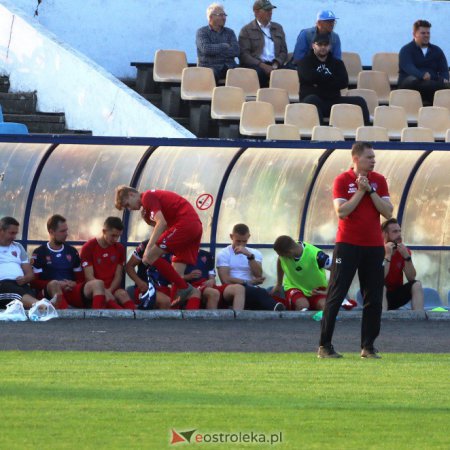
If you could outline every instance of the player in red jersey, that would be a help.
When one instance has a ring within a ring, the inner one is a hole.
[[[182,278],[187,264],[195,264],[200,244],[202,233],[202,224],[196,212],[190,203],[179,195],[173,192],[162,190],[150,190],[140,193],[135,189],[127,186],[119,186],[116,190],[115,205],[117,209],[141,210],[141,214],[146,223],[154,227],[143,256],[143,262],[156,268],[161,275],[177,288],[177,294],[182,302],[186,301],[195,289]],[[161,257],[165,253],[173,253],[172,265]]]
[[[380,331],[384,277],[383,259],[384,255],[384,243],[380,226],[380,214],[388,219],[392,216],[393,206],[390,201],[386,179],[380,174],[373,171],[375,164],[375,154],[370,142],[355,142],[352,147],[353,167],[336,178],[333,187],[333,203],[339,221],[328,293],[321,323],[321,332],[318,358],[334,358],[343,356],[335,351],[331,343],[336,319],[342,300],[348,291],[357,270],[364,301],[361,332],[361,358],[375,358],[380,357],[374,347],[374,342]]]
[[[116,217],[108,217],[104,223],[101,237],[91,239],[84,244],[81,250],[81,259],[85,277],[87,281],[98,279],[104,281],[106,301],[106,308],[111,309],[135,309],[134,303],[130,298],[128,294],[121,286],[123,275],[123,268],[125,261],[125,250],[122,244],[117,242],[121,235],[123,230],[123,224],[120,218]]]

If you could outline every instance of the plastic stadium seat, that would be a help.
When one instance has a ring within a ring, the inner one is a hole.
[[[288,92],[290,102],[299,102],[299,91],[300,87],[298,74],[296,70],[288,69],[280,69],[271,71],[269,88],[279,88],[286,89]]]
[[[388,104],[389,100],[390,90],[391,92],[390,85],[388,76],[385,72],[370,70],[359,72],[358,79],[357,88],[372,89],[377,93],[378,101],[381,104]]]
[[[399,106],[404,108],[405,110],[408,123],[417,123],[418,117],[418,113],[419,109],[423,106],[422,100],[419,92],[414,90],[404,89],[400,89],[391,91],[389,101],[389,106]]]
[[[271,124],[267,129],[267,133],[266,138],[272,140],[300,140],[300,135],[299,131],[297,127],[293,125],[281,124]]]
[[[434,142],[434,137],[433,132],[430,128],[414,127],[411,127],[402,129],[401,138],[401,142]]]
[[[240,130],[241,135],[250,136],[266,136],[268,126],[275,123],[274,110],[273,105],[267,102],[250,101],[243,104],[242,106],[239,132]]]
[[[256,100],[270,103],[274,106],[275,119],[281,121],[284,119],[285,109],[289,103],[289,99],[287,90],[278,88],[262,88],[257,90]]]
[[[370,116],[370,120],[373,121],[373,117],[375,109],[379,105],[377,93],[372,89],[351,89],[347,91],[347,96],[359,96],[365,99],[369,112]]]
[[[173,50],[156,50],[154,59],[153,76],[154,81],[165,83],[181,83],[182,73],[183,69],[189,66],[188,65],[185,51]]]
[[[356,85],[358,80],[358,74],[363,70],[360,55],[354,52],[342,52],[342,60],[347,70],[349,79],[349,85]]]
[[[450,114],[450,89],[442,89],[444,90],[440,90],[436,91],[434,95],[433,106],[437,106],[446,107],[449,111]]]
[[[442,307],[443,305],[438,292],[435,289],[431,288],[425,287],[423,288],[424,296],[424,308],[425,310],[429,310],[438,307]]]
[[[448,142],[446,143],[450,142],[450,129],[448,129],[446,133],[445,142]]]
[[[181,98],[184,100],[194,100],[211,101],[213,91],[216,86],[213,70],[205,67],[188,67],[183,69],[182,73],[181,88]]]
[[[240,87],[243,89],[247,99],[251,98],[256,97],[257,91],[260,87],[259,81],[257,73],[254,69],[246,68],[237,68],[233,69],[228,69],[226,76],[225,85],[228,86]]]
[[[336,127],[326,126],[315,126],[312,130],[311,140],[316,141],[344,141],[345,139],[342,130]]]
[[[390,139],[400,139],[402,130],[408,126],[407,122],[405,109],[403,107],[395,106],[378,106],[375,110],[373,126],[378,126],[386,128],[388,131],[388,135]]]
[[[337,127],[341,129],[343,133],[345,138],[355,138],[357,128],[364,125],[363,115],[361,109],[358,105],[348,104],[334,104],[331,109],[329,124],[332,126]]]
[[[0,134],[28,134],[28,129],[26,125],[20,123],[6,122],[0,122]]]
[[[419,127],[432,128],[435,140],[445,140],[447,130],[450,129],[450,114],[448,109],[444,107],[431,106],[429,107],[423,107],[419,109],[418,125]]]
[[[312,129],[316,126],[320,125],[319,115],[317,109],[315,105],[303,103],[294,103],[286,106],[284,123],[287,124],[291,124],[297,126],[302,137],[311,137]]]
[[[359,141],[378,142],[384,142],[389,141],[388,131],[386,128],[378,126],[364,126],[357,128],[355,140]]]
[[[380,52],[374,54],[372,58],[372,70],[385,72],[388,76],[390,84],[396,86],[398,81],[399,63],[399,57],[398,53],[386,52]]]
[[[213,119],[228,120],[239,120],[243,103],[245,102],[245,95],[243,89],[238,87],[224,86],[214,88],[212,96],[211,112],[211,116]]]

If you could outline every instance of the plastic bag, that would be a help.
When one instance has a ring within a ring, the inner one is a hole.
[[[24,309],[22,302],[18,300],[14,300],[6,305],[6,310],[0,313],[0,321],[27,321],[27,316]]]
[[[30,321],[47,321],[54,318],[59,317],[56,310],[50,301],[46,299],[43,299],[33,304],[34,305],[30,309],[28,314]]]

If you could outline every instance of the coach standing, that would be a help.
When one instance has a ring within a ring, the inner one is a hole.
[[[383,263],[384,253],[384,243],[380,228],[380,214],[387,219],[391,217],[393,209],[390,199],[386,179],[380,174],[373,171],[375,164],[375,155],[371,144],[364,142],[355,142],[351,148],[353,167],[336,178],[333,187],[333,204],[339,220],[329,288],[321,325],[320,346],[318,352],[318,358],[338,358],[342,356],[335,351],[331,343],[336,319],[340,306],[348,291],[357,270],[364,302],[361,331],[361,358],[379,358],[374,342],[380,331],[384,277]]]

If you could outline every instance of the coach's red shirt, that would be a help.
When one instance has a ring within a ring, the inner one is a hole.
[[[391,291],[395,290],[403,285],[403,270],[405,265],[405,261],[403,257],[399,251],[395,251],[392,255],[388,273],[385,279],[385,283],[387,291]],[[408,248],[408,252],[411,256],[411,252]]]
[[[117,266],[119,265],[123,265],[125,261],[125,250],[123,245],[119,243],[114,244],[105,248],[101,247],[98,243],[97,239],[93,238],[85,243],[82,248],[80,254],[83,268],[89,266],[93,267],[95,279],[104,280],[105,288],[109,288],[114,278]]]
[[[336,242],[346,243],[363,246],[384,246],[380,224],[380,214],[374,205],[368,193],[367,193],[352,213],[344,219],[339,219]],[[346,201],[351,199],[358,189],[356,182],[357,177],[353,168],[335,178],[333,189],[333,199],[342,199]],[[388,186],[386,180],[382,175],[375,172],[369,172],[367,177],[371,186],[376,190],[377,194],[381,197],[389,198]]]
[[[141,194],[141,201],[143,209],[143,216],[147,223],[154,220],[154,217],[158,211],[161,211],[167,223],[169,229],[171,227],[176,223],[185,222],[200,221],[198,215],[191,204],[181,196],[171,191],[159,190],[148,190]]]

